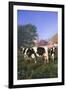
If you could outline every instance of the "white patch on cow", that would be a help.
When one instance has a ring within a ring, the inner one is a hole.
[[[51,55],[53,62],[54,60],[54,54],[53,52],[52,57]]]
[[[35,56],[33,53],[31,56],[34,60]]]
[[[53,47],[53,51],[55,51],[55,47]]]
[[[51,48],[51,50],[52,50],[52,49]]]
[[[24,57],[26,61],[28,59],[28,55],[26,53],[28,49],[27,47],[24,53]]]
[[[26,55],[26,53],[28,49],[28,47],[25,51],[24,55]]]
[[[37,50],[37,47],[32,47],[36,54]]]
[[[35,52],[37,57],[40,57],[38,53],[37,52],[37,47],[33,47],[34,52]]]
[[[37,52],[36,55],[37,57],[41,57]]]

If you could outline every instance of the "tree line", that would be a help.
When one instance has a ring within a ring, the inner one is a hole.
[[[26,24],[28,25],[18,25],[17,30],[18,30],[17,35],[18,33],[18,40],[17,38],[18,42],[18,48],[22,47],[20,46],[26,47],[30,47],[34,46],[33,40],[36,40],[38,37],[37,31],[37,27],[36,26],[31,24]]]

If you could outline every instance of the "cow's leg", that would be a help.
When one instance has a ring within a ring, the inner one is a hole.
[[[52,54],[52,60],[54,63],[54,54]]]
[[[48,63],[49,63],[48,56],[45,56],[45,62]]]
[[[37,58],[35,54],[32,54],[31,57],[34,61],[36,64],[37,60],[36,62]]]
[[[49,63],[49,59],[47,54],[46,58],[46,62]]]
[[[45,63],[49,63],[49,59],[47,54],[43,54],[44,60]]]
[[[46,57],[44,53],[42,57],[44,63],[46,63]]]

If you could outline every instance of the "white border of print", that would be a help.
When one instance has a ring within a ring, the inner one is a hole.
[[[52,8],[48,7],[50,8],[46,7],[39,7],[25,6],[17,6],[19,5],[15,6],[14,4],[14,8],[13,13],[14,19],[13,20],[14,24],[13,31],[14,29],[13,38],[14,36],[13,44],[14,48],[13,55],[14,56],[13,59],[13,68],[14,66],[13,75],[14,79],[13,80],[14,85],[18,85],[22,84],[20,85],[27,84],[32,84],[45,83],[61,82],[62,80],[62,51],[61,46],[62,48],[62,42],[61,44],[62,40],[61,42],[62,38],[61,35],[62,37],[62,31],[61,33],[62,29],[62,19],[61,18],[62,16],[61,11],[62,13],[61,8],[54,8],[50,7]],[[54,78],[44,79],[38,79],[24,80],[17,80],[17,10],[28,10],[41,11],[57,11],[58,13],[58,55],[59,53],[58,58],[58,78]]]

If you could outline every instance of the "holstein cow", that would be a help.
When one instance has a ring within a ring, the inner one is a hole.
[[[28,48],[24,48],[24,50],[22,51],[24,55],[24,57],[27,61],[27,58],[31,58],[34,59],[35,63],[37,62],[37,57],[42,57],[43,60],[48,63],[49,62],[48,55],[48,47],[46,46],[44,47],[36,47]]]
[[[30,59],[31,60],[32,58],[35,62],[36,64],[36,54],[33,48],[24,48],[23,52],[25,60]]]
[[[57,47],[53,46],[53,47],[48,49],[49,56],[49,60],[50,59],[54,62],[56,54],[57,54]]]
[[[48,55],[48,47],[46,46],[42,47],[38,47],[37,50],[37,54],[43,58],[41,59],[45,60],[43,61],[47,63],[49,62]]]

